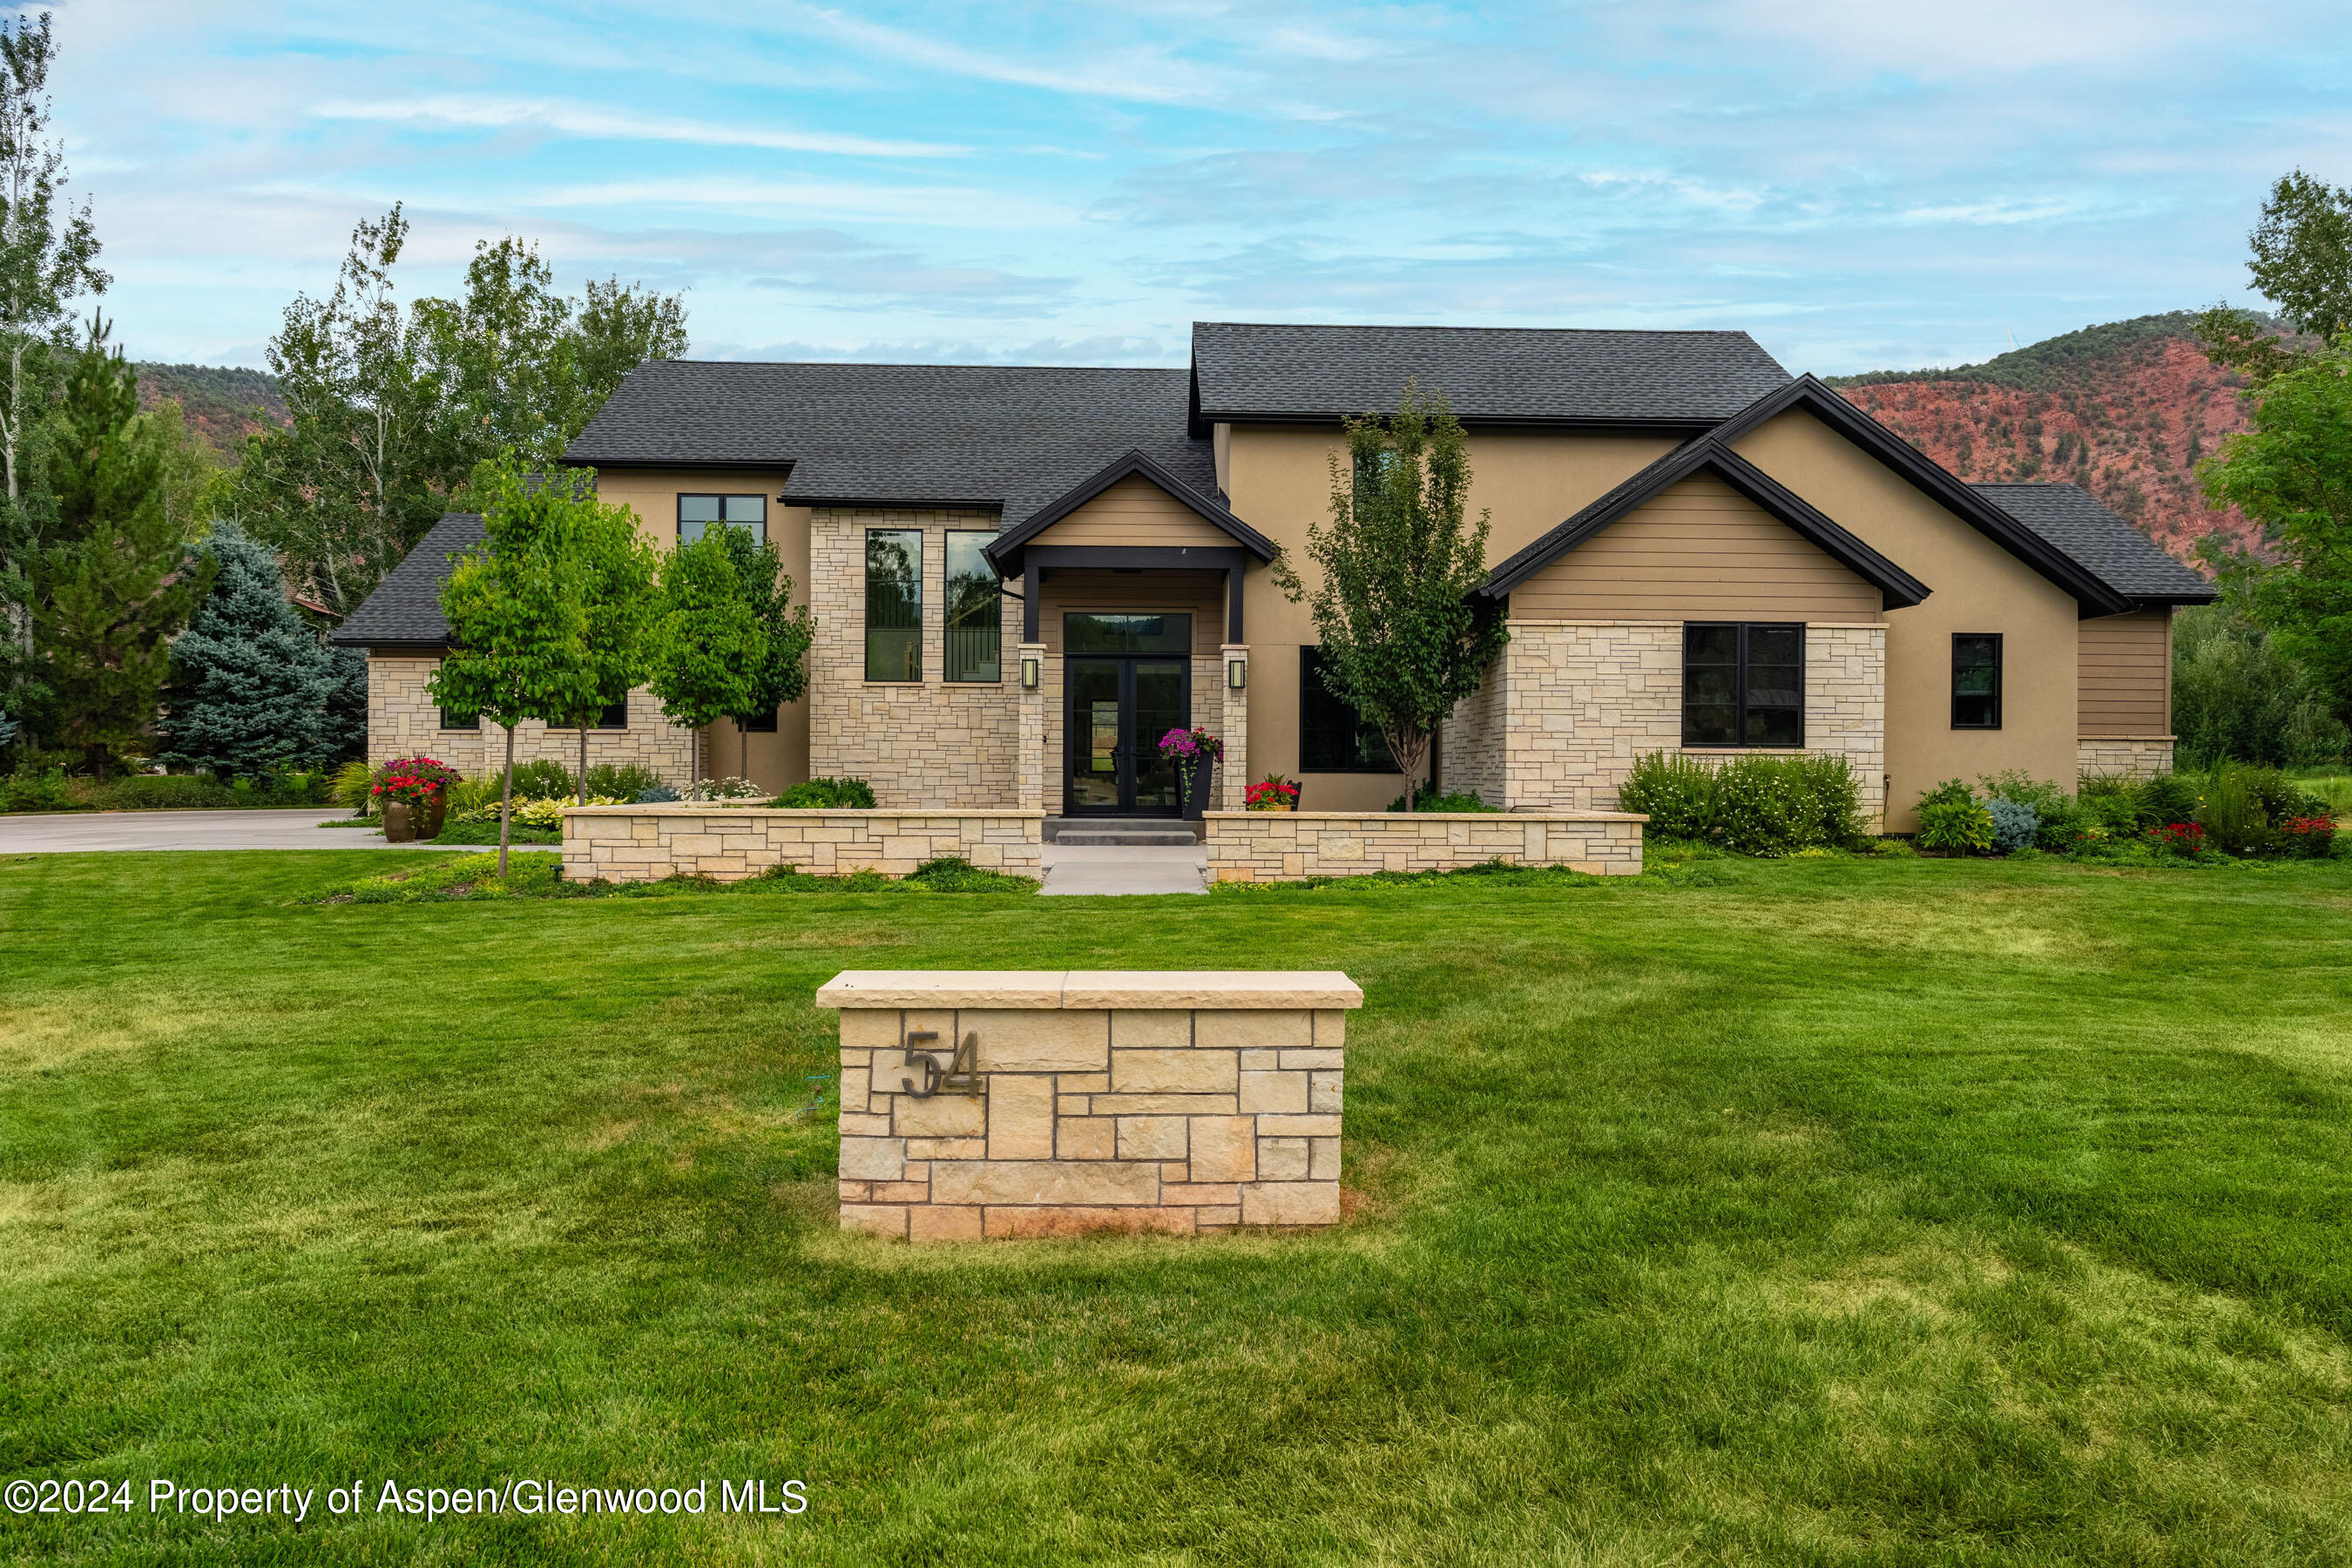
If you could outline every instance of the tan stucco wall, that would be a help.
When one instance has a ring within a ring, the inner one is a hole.
[[[2079,623],[2078,731],[2082,737],[2158,738],[2170,734],[2171,664],[2171,609],[2168,607],[2085,620]]]
[[[677,498],[680,494],[765,494],[769,532],[793,583],[793,603],[810,604],[809,508],[784,505],[775,500],[788,473],[782,468],[769,470],[652,469],[614,468],[598,472],[598,493],[604,501],[629,506],[637,515],[646,538],[665,553],[676,544]],[[749,735],[750,777],[764,787],[779,790],[809,777],[809,712],[806,701],[787,706],[780,712],[776,732]],[[730,776],[739,772],[742,739],[731,723],[720,722],[704,732],[703,761],[707,773]]]
[[[1512,618],[1531,620],[1636,619],[1877,622],[1883,599],[1878,590],[1719,479],[1705,477],[1683,480],[1511,591]]]
[[[2076,768],[2077,601],[1801,409],[1769,421],[1735,444],[1738,451],[1931,589],[1925,603],[1887,614],[1885,764],[1888,776],[1888,826],[1899,832],[1914,827],[1917,797],[1941,780],[2021,769],[2036,778],[2071,784]],[[1956,731],[1950,725],[1950,638],[1956,633],[1998,632],[2003,635],[2003,729]]]

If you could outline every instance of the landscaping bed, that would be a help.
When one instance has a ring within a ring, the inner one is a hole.
[[[490,1486],[517,1476],[608,1487],[803,1479],[807,1515],[228,1521],[171,1514],[8,1520],[14,1553],[77,1563],[498,1561],[1740,1563],[1763,1564],[2317,1563],[2352,1559],[2352,1184],[2351,867],[2339,860],[2165,866],[1832,854],[1759,859],[1658,844],[1640,878],[1515,870],[1166,900],[1023,900],[650,888],[598,899],[442,898],[427,907],[302,903],[335,879],[463,874],[467,857],[395,851],[23,857],[0,866],[0,1363],[10,1475],[225,1484]],[[1349,1024],[1346,1224],[1318,1237],[1043,1243],[917,1251],[839,1235],[835,1215],[835,1018],[809,999],[840,968],[1340,968],[1368,996]]]

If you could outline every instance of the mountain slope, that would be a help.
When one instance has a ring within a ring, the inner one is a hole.
[[[2069,480],[2081,484],[2175,554],[2189,560],[2200,540],[2216,530],[2244,544],[2259,543],[2259,531],[2241,512],[2208,509],[2198,490],[2192,467],[2248,423],[2239,395],[2242,379],[2208,363],[2194,335],[2194,313],[2180,311],[2090,327],[2031,345],[1978,365],[1828,378],[1852,401],[1957,474],[1969,480]]]
[[[233,465],[240,458],[245,437],[270,424],[283,426],[289,414],[276,377],[265,372],[243,368],[141,362],[136,364],[141,406],[149,409],[166,399],[178,400],[186,426],[210,446],[224,463]]]

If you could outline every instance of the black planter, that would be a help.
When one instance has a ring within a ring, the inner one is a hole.
[[[1200,820],[1214,798],[1216,763],[1213,762],[1195,769],[1182,815],[1186,820]]]

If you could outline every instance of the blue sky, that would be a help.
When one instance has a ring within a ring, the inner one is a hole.
[[[75,185],[91,197],[115,283],[105,303],[134,356],[253,364],[295,291],[326,292],[353,223],[404,200],[415,226],[404,290],[449,290],[478,237],[534,237],[567,284],[611,273],[686,291],[697,356],[1181,364],[1192,319],[1747,329],[1789,366],[1829,373],[1969,361],[2086,323],[2244,295],[2244,237],[2266,183],[2293,165],[2352,184],[2352,27],[2340,1],[2234,6],[2084,1],[1661,0],[1552,6],[1131,0],[1099,6],[709,4],[294,4],[66,0],[55,89]]]

